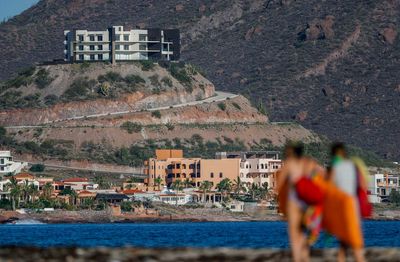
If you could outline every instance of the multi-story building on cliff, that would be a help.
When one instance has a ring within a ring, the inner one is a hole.
[[[65,38],[64,43],[64,60],[71,62],[96,61],[109,61],[113,63],[120,61],[147,60],[163,60],[170,61],[179,60],[180,56],[180,34],[178,29],[142,29],[124,30],[124,26],[114,26],[104,31],[72,30],[65,30],[64,33]]]
[[[27,163],[23,162],[19,162],[13,161],[13,158],[10,151],[0,151],[0,175],[13,174],[15,174],[21,172],[21,170],[27,166]]]

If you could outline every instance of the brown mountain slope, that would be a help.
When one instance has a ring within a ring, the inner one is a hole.
[[[113,24],[150,27],[178,27],[182,30],[183,59],[200,66],[218,88],[243,93],[257,103],[260,98],[266,105],[272,120],[281,121],[295,119],[306,127],[335,139],[340,139],[374,151],[391,159],[396,159],[400,157],[396,142],[400,140],[398,117],[400,94],[400,43],[398,33],[400,14],[400,3],[396,0],[366,1],[343,0],[311,0],[305,1],[283,0],[195,0],[191,1],[169,0],[162,1],[142,0],[42,0],[35,6],[0,26],[0,77],[6,79],[17,69],[38,61],[62,57],[63,29],[78,27],[103,28]]]

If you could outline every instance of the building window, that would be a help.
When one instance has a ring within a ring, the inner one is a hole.
[[[82,51],[84,50],[84,46],[83,45],[79,45],[79,50]]]
[[[5,162],[5,160],[4,159],[0,159],[0,164],[4,164]]]
[[[120,50],[120,45],[116,45],[115,48],[116,50]]]
[[[147,39],[147,35],[141,34],[139,34],[139,41],[146,41]]]
[[[95,60],[95,55],[91,54],[93,55],[90,55],[90,60]]]
[[[124,50],[129,50],[129,45],[124,45]]]
[[[223,177],[223,173],[221,171],[219,174],[220,179],[221,178]]]
[[[78,35],[79,42],[80,41],[84,41],[84,35]]]
[[[214,173],[212,171],[210,174],[211,179],[212,178],[214,177]]]
[[[98,60],[103,60],[103,54],[99,54],[98,56]]]
[[[4,166],[0,167],[0,170],[3,171],[4,171],[4,167],[2,167]]]
[[[139,50],[146,50],[147,49],[147,45],[145,44],[140,44],[139,46]]]
[[[264,164],[261,164],[261,169],[264,169]]]
[[[129,41],[129,35],[124,35],[124,41]]]
[[[94,45],[90,45],[90,50],[95,50],[95,46]]]
[[[95,36],[93,35],[89,35],[89,40],[91,41],[95,41]]]
[[[120,35],[115,35],[116,41],[120,41]]]
[[[103,50],[103,45],[98,45],[98,50]]]
[[[79,60],[83,61],[84,59],[84,55],[82,54],[79,55]]]
[[[98,35],[98,37],[97,35],[98,41],[103,41],[103,36],[102,35]]]

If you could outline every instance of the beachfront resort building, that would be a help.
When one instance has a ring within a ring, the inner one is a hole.
[[[65,38],[64,43],[64,60],[71,62],[98,61],[108,61],[114,63],[118,61],[153,60],[177,61],[180,57],[180,33],[178,29],[128,29],[121,26],[113,26],[105,30],[95,31],[90,31],[83,29],[65,30],[64,33]]]
[[[227,178],[233,181],[240,177],[240,179],[248,188],[254,183],[260,186],[267,182],[269,187],[275,187],[275,173],[282,165],[278,152],[267,151],[263,152],[245,152],[229,153],[223,152],[217,153],[214,159],[190,158],[183,158],[183,150],[170,150],[156,150],[156,157],[145,161],[145,168],[144,172],[148,177],[145,181],[149,188],[161,190],[159,189],[164,186],[170,187],[174,181],[179,180],[183,181],[189,180],[193,187],[199,187],[205,181],[210,181],[214,190],[216,185],[224,179]]]
[[[240,165],[240,179],[245,185],[248,189],[253,183],[260,187],[264,185],[268,185],[268,187],[275,188],[275,173],[280,169],[282,165],[282,161],[279,157],[279,152],[275,151],[259,151],[255,152],[242,152],[239,156],[241,160]]]
[[[27,163],[22,162],[14,161],[10,151],[0,151],[0,175],[13,174],[15,174],[21,172],[21,170],[27,166]]]
[[[370,201],[374,203],[378,203],[382,201],[388,200],[390,194],[392,190],[400,191],[400,178],[398,175],[388,174],[378,174],[380,173],[372,175],[369,181],[369,197]]]

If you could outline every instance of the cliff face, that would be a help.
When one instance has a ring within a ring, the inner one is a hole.
[[[20,92],[20,96],[16,98],[16,103],[29,97],[36,97],[35,102],[23,106],[28,108],[8,109],[0,111],[0,125],[7,126],[20,125],[33,125],[48,124],[63,121],[74,118],[82,119],[88,116],[114,114],[120,112],[135,112],[151,108],[166,107],[205,99],[214,95],[215,89],[213,84],[199,74],[192,75],[190,84],[184,84],[175,79],[167,70],[155,64],[151,70],[144,71],[140,68],[140,64],[119,64],[115,65],[101,64],[85,65],[85,69],[80,65],[60,65],[39,67],[36,71],[45,70],[51,82],[43,88],[39,88],[36,83],[37,76],[33,75],[34,80],[30,80],[29,84],[17,87],[11,85],[2,92],[5,97],[12,92]],[[43,105],[47,100],[49,96],[55,97],[54,105]],[[108,89],[107,94],[101,93],[105,84]],[[82,88],[87,93],[82,93]]]
[[[29,10],[0,25],[0,78],[5,79],[18,70],[35,62],[60,58],[63,53],[63,29],[78,28],[105,28],[112,24],[120,24],[133,27],[163,27],[180,28],[182,33],[182,58],[203,68],[209,78],[219,88],[248,96],[255,102],[262,101],[268,109],[270,117],[275,121],[297,120],[308,128],[334,139],[343,140],[374,151],[391,159],[400,157],[395,141],[400,141],[399,126],[397,113],[399,109],[400,92],[398,76],[400,65],[400,54],[399,27],[400,11],[399,1],[387,0],[378,1],[330,0],[325,1],[313,0],[305,1],[283,0],[223,0],[219,1],[203,0],[184,1],[174,0],[155,1],[143,0],[92,0],[88,1],[68,0],[43,0]]]

